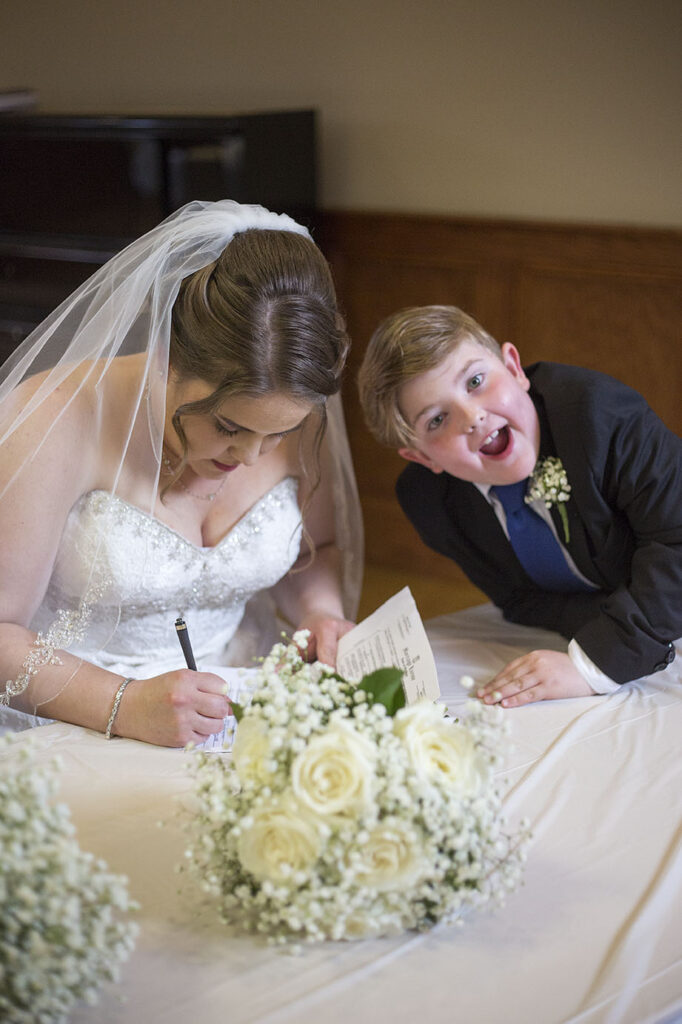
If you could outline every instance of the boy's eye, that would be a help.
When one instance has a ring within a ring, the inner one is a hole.
[[[431,431],[436,430],[441,426],[445,418],[445,414],[440,413],[431,418],[428,422],[427,427],[427,431]]]
[[[480,387],[483,382],[483,373],[477,373],[470,378],[467,384],[468,389],[474,390]]]

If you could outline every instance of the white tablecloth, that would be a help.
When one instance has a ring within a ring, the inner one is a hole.
[[[118,987],[107,989],[96,1009],[78,1009],[73,1021],[103,1024],[184,1024],[188,1021],[273,1024],[397,1024],[461,1022],[465,1024],[639,1024],[682,1020],[682,792],[678,749],[682,728],[682,656],[681,652],[668,670],[611,696],[542,703],[510,711],[512,748],[501,769],[509,780],[507,818],[529,817],[534,834],[522,887],[511,895],[504,910],[472,913],[462,928],[440,927],[424,935],[407,934],[396,939],[322,945],[294,958],[224,928],[193,886],[173,870],[183,857],[183,835],[175,811],[190,790],[186,753],[119,739],[107,743],[100,734],[61,723],[31,731],[43,756],[61,755],[61,796],[69,804],[82,847],[104,857],[112,870],[129,875],[131,892],[142,903],[140,937]],[[428,624],[445,701],[455,710],[467,699],[457,682],[465,671],[483,680],[523,649],[565,646],[558,636],[507,625],[490,605],[434,620]]]

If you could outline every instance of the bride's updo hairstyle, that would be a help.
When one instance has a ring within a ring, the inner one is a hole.
[[[289,231],[254,229],[236,234],[217,260],[183,280],[172,313],[169,364],[172,372],[182,379],[197,378],[215,387],[205,399],[179,406],[172,419],[184,448],[185,438],[181,420],[186,415],[217,411],[227,396],[235,394],[258,397],[277,392],[318,407],[319,415],[316,449],[325,430],[325,400],[339,390],[349,345],[345,324],[339,312],[330,269],[321,252],[308,237]]]

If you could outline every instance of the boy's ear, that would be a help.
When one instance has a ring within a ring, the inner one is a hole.
[[[398,448],[398,454],[407,461],[413,461],[425,467],[434,473],[438,474],[443,472],[443,468],[419,450],[420,449],[409,448]]]
[[[524,387],[526,391],[530,389],[530,382],[527,377],[523,368],[519,352],[513,344],[506,342],[501,345],[502,361],[507,369],[519,382]]]

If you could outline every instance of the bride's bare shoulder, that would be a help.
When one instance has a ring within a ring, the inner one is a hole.
[[[0,404],[0,424],[19,440],[35,441],[37,436],[52,436],[62,442],[70,438],[78,438],[80,451],[97,435],[91,428],[103,407],[116,408],[123,404],[133,369],[130,360],[137,357],[122,357],[111,361],[104,374],[104,361],[82,361],[70,367],[66,365],[37,373],[21,382]]]
[[[93,359],[83,360],[71,367],[67,365],[42,371],[27,378],[10,391],[0,404],[0,418],[6,426],[14,420],[25,422],[32,420],[36,426],[45,421],[52,425],[57,415],[64,425],[79,427],[100,408],[105,404],[115,404],[129,389],[130,380],[135,369],[137,356],[121,356],[113,359],[106,368],[103,359]]]

